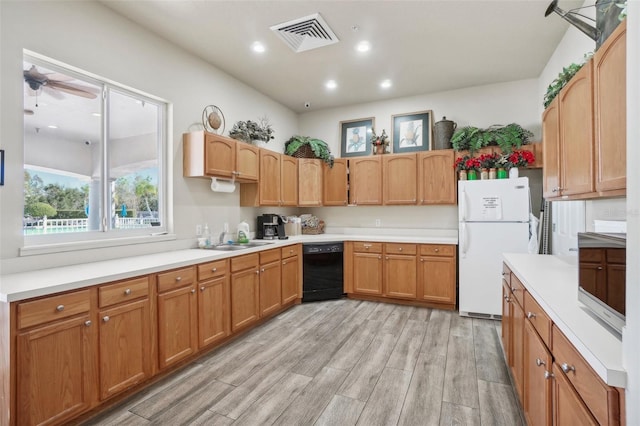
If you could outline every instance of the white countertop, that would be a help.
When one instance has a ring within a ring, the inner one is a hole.
[[[199,249],[191,249],[117,259],[4,275],[0,275],[0,302],[13,302],[123,279],[235,256],[247,254],[298,243],[349,241],[369,241],[446,244],[457,244],[457,230],[412,230],[373,228],[344,228],[332,230],[339,233],[294,236],[286,240],[273,240],[273,244],[231,252]]]
[[[626,373],[622,365],[622,344],[621,339],[589,314],[583,304],[578,301],[578,270],[576,258],[545,255],[517,254],[503,254],[506,263],[552,320],[605,383],[609,385],[624,388],[626,384]]]

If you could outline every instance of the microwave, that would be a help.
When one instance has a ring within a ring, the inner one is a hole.
[[[578,233],[578,253],[579,279],[578,300],[584,304],[590,311],[620,334],[625,323],[626,269],[626,234],[604,233],[590,233]]]

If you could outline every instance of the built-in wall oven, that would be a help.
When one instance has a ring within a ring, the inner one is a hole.
[[[303,244],[303,292],[302,303],[307,302],[340,298],[344,296],[343,283],[343,242],[328,242],[324,243]]]
[[[620,334],[625,323],[626,269],[626,234],[582,233],[578,233],[579,264],[579,284],[578,299],[593,313]]]

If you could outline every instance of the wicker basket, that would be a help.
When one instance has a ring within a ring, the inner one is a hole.
[[[291,156],[298,158],[317,158],[309,144],[305,144],[305,145],[300,146],[297,151],[292,154]]]
[[[302,234],[315,235],[324,233],[325,223],[324,221],[320,220],[318,226],[316,227],[303,227],[302,230]]]

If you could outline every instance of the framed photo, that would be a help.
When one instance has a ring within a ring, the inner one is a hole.
[[[3,186],[4,184],[4,150],[0,150],[0,186]]]
[[[394,153],[401,153],[430,150],[432,136],[433,118],[431,110],[423,111],[404,114],[392,115],[392,140]]]
[[[359,119],[340,122],[341,136],[341,157],[349,157],[371,155],[371,144],[370,140],[374,123],[374,117]]]

